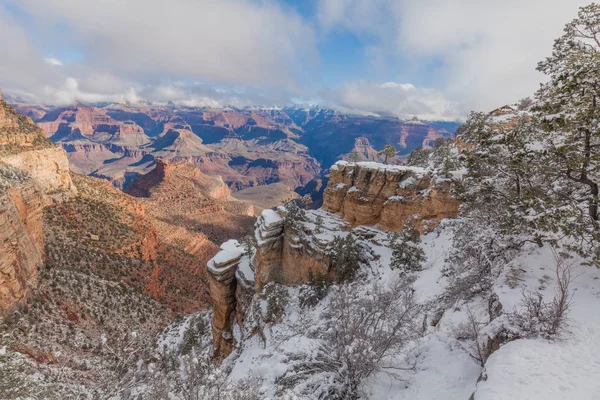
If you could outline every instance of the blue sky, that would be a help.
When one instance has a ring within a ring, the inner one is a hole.
[[[586,3],[579,0],[506,0],[500,3],[490,0],[281,0],[173,0],[169,2],[150,0],[98,0],[91,2],[76,0],[0,0],[0,35],[11,38],[0,43],[0,86],[7,92],[32,102],[66,104],[77,101],[173,101],[188,105],[209,106],[281,105],[297,102],[317,103],[347,111],[409,118],[414,115],[427,119],[461,120],[471,109],[488,110],[532,94],[544,77],[535,71],[536,63],[550,53],[553,39],[559,36],[564,25],[576,15],[577,7]]]

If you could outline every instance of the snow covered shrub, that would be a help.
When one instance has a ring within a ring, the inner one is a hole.
[[[464,348],[467,352],[480,366],[484,366],[486,359],[486,355],[482,346],[479,340],[479,330],[486,324],[478,321],[470,309],[467,307],[467,320],[458,324],[454,331],[454,335],[456,339],[462,342],[466,342],[467,344]]]
[[[306,211],[302,209],[292,200],[292,201],[287,202],[284,206],[286,213],[283,219],[284,223],[286,229],[299,230],[299,223],[307,220]]]
[[[541,336],[549,339],[558,338],[567,333],[568,317],[572,299],[572,294],[569,287],[574,278],[571,272],[572,266],[563,258],[556,255],[555,276],[556,280],[555,295],[551,302],[544,301],[544,297],[539,291],[531,292],[523,292],[520,308],[508,315],[512,325],[517,328],[519,336],[530,337]]]
[[[408,165],[413,166],[424,167],[426,168],[429,164],[430,150],[426,150],[419,146],[412,151],[411,152],[408,157],[407,160]]]
[[[301,307],[313,307],[317,305],[321,300],[325,298],[328,292],[329,285],[325,278],[321,272],[313,273],[312,268],[309,272],[309,284],[301,287],[299,297]]]
[[[516,241],[512,237],[499,235],[492,224],[487,224],[484,215],[473,213],[469,218],[465,218],[457,222],[453,242],[453,250],[449,257],[449,267],[444,271],[450,282],[446,291],[446,297],[449,302],[454,302],[460,299],[469,299],[478,294],[488,292],[495,279],[500,275],[504,268],[515,256],[523,244]]]
[[[267,302],[267,306],[265,318],[265,322],[272,323],[277,323],[281,321],[285,315],[285,309],[289,302],[289,294],[286,287],[277,283],[271,282],[264,287],[263,291],[263,295]]]
[[[331,301],[319,320],[322,325],[314,329],[306,329],[303,334],[308,331],[310,336],[320,344],[312,351],[306,351],[289,355],[291,368],[277,382],[282,392],[291,391],[302,398],[327,399],[355,399],[359,397],[361,384],[375,373],[387,367],[391,361],[406,344],[420,335],[420,324],[423,308],[416,302],[411,284],[408,280],[400,280],[388,286],[377,284],[365,290],[365,286],[354,283],[335,287],[335,291],[329,297]]]
[[[419,232],[415,229],[413,224],[407,224],[401,232],[393,232],[388,235],[392,250],[392,256],[390,268],[399,270],[403,274],[420,271],[422,268],[422,264],[425,259],[425,251],[419,246],[420,240]]]
[[[335,272],[340,282],[348,282],[354,280],[361,264],[362,253],[361,246],[357,243],[352,234],[349,234],[343,237],[336,236],[331,243],[327,253],[330,259],[331,267]]]

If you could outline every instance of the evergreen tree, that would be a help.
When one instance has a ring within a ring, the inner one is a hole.
[[[538,65],[538,70],[547,75],[550,80],[542,85],[536,96],[537,100],[535,109],[541,118],[542,128],[547,132],[546,141],[549,156],[546,160],[547,165],[569,183],[556,182],[569,187],[564,193],[570,193],[570,202],[586,204],[590,233],[598,234],[600,166],[600,76],[598,69],[600,62],[600,5],[592,4],[581,8],[576,18],[565,27],[563,35],[555,41],[552,55]]]
[[[287,202],[284,206],[286,212],[284,218],[284,224],[286,228],[298,231],[301,231],[300,227],[300,223],[306,221],[306,210],[300,209],[294,200]]]
[[[412,151],[411,152],[408,157],[407,160],[408,165],[413,166],[423,167],[427,167],[429,163],[429,159],[430,151],[426,150],[419,146]]]
[[[315,233],[321,233],[323,228],[323,222],[324,224],[323,218],[319,215],[318,215],[315,220]]]
[[[351,233],[344,237],[336,236],[332,242],[328,251],[328,255],[330,259],[332,269],[337,273],[339,281],[343,282],[352,281],[355,277],[360,266],[361,258],[361,249]]]
[[[378,152],[378,155],[383,156],[384,156],[384,164],[387,164],[388,160],[396,156],[396,152],[397,153],[396,149],[393,145],[387,144],[385,144],[383,150],[382,150]]]
[[[393,233],[388,236],[391,243],[392,251],[391,268],[400,270],[402,274],[419,271],[425,258],[425,254],[423,250],[419,245],[420,241],[420,237],[418,232],[412,224],[407,224],[400,233]]]

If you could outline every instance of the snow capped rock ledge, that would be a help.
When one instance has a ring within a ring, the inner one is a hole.
[[[220,250],[212,259],[208,261],[207,266],[210,273],[218,280],[225,280],[237,266],[239,264],[243,254],[243,246],[236,240],[230,240],[220,245]]]
[[[336,171],[350,167],[357,167],[362,169],[371,170],[383,171],[396,172],[411,172],[417,175],[421,176],[427,173],[427,169],[421,167],[400,165],[392,165],[374,162],[359,162],[337,161],[329,170]]]
[[[436,227],[442,219],[456,217],[460,203],[450,195],[450,182],[436,178],[432,172],[424,168],[398,165],[388,165],[372,162],[363,162],[351,163],[342,160],[331,167],[329,182],[323,196],[323,209],[330,212],[337,213],[353,225],[376,225],[384,230],[401,230],[407,221],[411,220],[419,231],[424,232]]]

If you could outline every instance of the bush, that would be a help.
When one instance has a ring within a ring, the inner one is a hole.
[[[329,286],[324,276],[320,271],[314,274],[311,269],[309,272],[309,284],[305,285],[300,288],[300,293],[299,298],[301,307],[313,307],[317,305],[321,300],[325,298],[328,292]]]
[[[363,382],[388,364],[408,342],[415,339],[421,334],[420,325],[422,306],[416,302],[410,282],[403,279],[388,286],[374,285],[367,295],[360,290],[362,286],[355,284],[342,285],[331,297],[331,302],[321,317],[325,325],[316,329],[302,326],[304,336],[307,332],[322,344],[314,352],[289,354],[291,367],[278,382],[281,391],[292,390],[302,398],[335,399],[358,399],[360,386]]]
[[[285,315],[285,311],[286,307],[289,303],[289,294],[287,288],[279,284],[271,282],[264,287],[263,294],[267,302],[267,307],[265,319],[265,322],[272,323],[277,323],[281,321]]]
[[[419,234],[412,224],[408,224],[400,233],[391,233],[388,237],[392,250],[392,257],[390,267],[400,271],[402,275],[408,273],[420,271],[422,268],[422,264],[425,259],[425,254],[423,249],[419,246],[420,240]]]
[[[339,281],[342,282],[348,282],[354,280],[361,264],[361,248],[351,233],[343,237],[336,236],[331,243],[327,253],[330,259],[331,267],[336,274]]]

